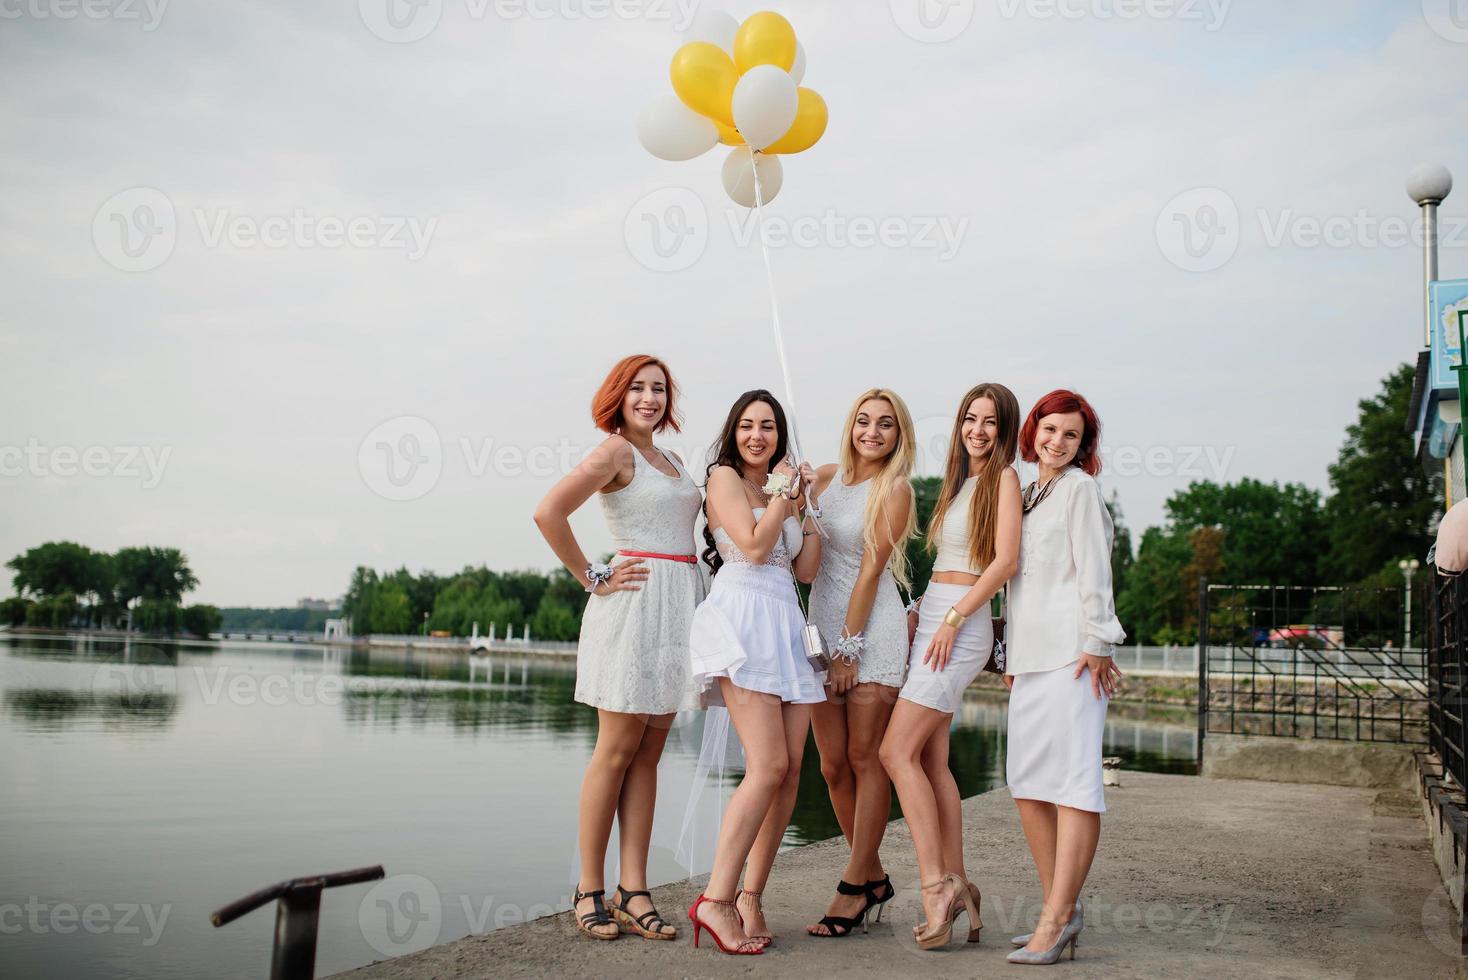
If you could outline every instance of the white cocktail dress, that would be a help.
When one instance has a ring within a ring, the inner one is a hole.
[[[642,562],[649,573],[638,591],[617,591],[605,596],[590,595],[583,617],[578,645],[575,701],[611,711],[638,714],[667,714],[693,706],[688,639],[695,609],[705,593],[705,576],[699,564],[649,557]],[[702,506],[701,492],[682,465],[665,452],[679,476],[671,477],[656,468],[634,447],[634,476],[629,484],[617,491],[598,494],[617,550],[613,565],[625,561],[624,550],[693,557],[695,523]]]
[[[839,470],[820,497],[821,523],[829,537],[822,543],[821,563],[810,593],[810,620],[820,628],[827,650],[833,652],[845,626],[849,604],[860,570],[865,547],[863,538],[866,507],[871,479],[850,487],[843,483]],[[864,647],[858,667],[857,682],[901,687],[908,662],[907,620],[905,607],[890,568],[883,568],[874,601],[863,627]]]
[[[728,677],[738,688],[775,695],[790,703],[817,703],[825,700],[824,675],[818,675],[807,661],[802,633],[805,623],[792,577],[792,563],[803,541],[798,521],[792,516],[783,524],[781,537],[763,564],[750,561],[735,545],[722,527],[711,532],[722,563],[706,598],[694,612],[689,645],[693,683],[706,707],[724,705],[718,679]],[[755,508],[754,513],[757,520],[766,508]]]

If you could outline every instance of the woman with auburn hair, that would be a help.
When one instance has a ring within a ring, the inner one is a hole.
[[[931,581],[920,601],[907,676],[878,754],[896,789],[915,846],[926,921],[914,930],[920,948],[931,949],[946,945],[959,912],[966,909],[969,917],[968,942],[978,942],[981,930],[979,890],[968,881],[963,862],[961,798],[948,764],[950,723],[965,690],[992,656],[993,636],[989,603],[1018,567],[1021,505],[1018,476],[1012,465],[1019,428],[1019,404],[1010,390],[1003,385],[987,382],[971,389],[959,403],[941,493],[928,529],[928,546],[937,550]]]
[[[1040,879],[1044,900],[1036,931],[1013,939],[1010,963],[1054,964],[1068,945],[1072,959],[1084,923],[1079,896],[1097,848],[1103,804],[1102,745],[1107,704],[1120,672],[1110,655],[1126,636],[1115,614],[1111,577],[1112,523],[1097,482],[1101,428],[1096,412],[1081,395],[1059,389],[1038,400],[1020,432],[1022,458],[1039,466],[1038,479],[1024,490],[1020,572],[1010,588],[1006,682],[1011,691],[1008,719],[1007,778]]]
[[[646,872],[656,796],[658,763],[676,711],[692,704],[687,637],[695,608],[705,593],[704,579],[693,550],[695,524],[703,498],[678,455],[656,447],[653,436],[667,429],[680,431],[676,407],[678,389],[665,363],[650,355],[634,355],[617,362],[592,400],[593,419],[610,436],[545,496],[533,517],[555,554],[591,594],[583,616],[578,646],[575,700],[598,708],[598,737],[582,786],[579,817],[581,873],[574,904],[580,931],[596,939],[616,939],[623,929],[649,939],[675,939],[678,931],[659,916],[648,892]],[[591,562],[575,539],[568,517],[596,493],[617,549],[611,565]],[[603,902],[605,857],[614,815],[620,827],[620,883],[610,903]]]
[[[721,952],[759,955],[774,940],[763,916],[762,893],[793,811],[812,704],[825,700],[821,680],[806,657],[803,618],[794,579],[812,580],[821,556],[820,538],[801,512],[805,485],[815,477],[808,465],[796,470],[785,457],[789,433],[783,408],[767,390],[744,392],[730,410],[708,468],[704,557],[715,575],[709,596],[693,616],[690,644],[694,681],[710,711],[704,729],[705,749],[724,740],[716,731],[731,722],[745,754],[745,773],[723,813],[708,884],[688,912],[697,946],[701,931],[709,931]],[[741,869],[745,887],[738,889]]]
[[[810,593],[811,621],[819,627],[832,661],[826,682],[828,701],[812,707],[812,723],[832,806],[852,850],[825,917],[807,929],[811,935],[839,937],[849,934],[876,907],[876,917],[896,892],[880,863],[879,850],[891,809],[891,783],[877,756],[907,667],[908,645],[904,604],[897,585],[910,588],[905,546],[916,525],[916,509],[910,479],[915,459],[914,426],[904,401],[888,389],[874,388],[857,397],[847,417],[839,463],[819,467],[816,482],[817,513],[829,537],[822,545],[820,567]]]

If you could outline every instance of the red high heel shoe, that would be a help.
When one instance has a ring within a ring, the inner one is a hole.
[[[693,927],[693,946],[699,948],[700,931],[708,931],[721,952],[742,955],[761,955],[766,944],[760,939],[747,939],[733,947],[726,946],[716,931],[698,918],[697,913],[699,906],[706,902],[711,904],[733,906],[735,902],[711,899],[702,893],[688,911],[688,915]]]

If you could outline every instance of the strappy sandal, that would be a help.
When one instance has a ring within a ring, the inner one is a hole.
[[[764,951],[766,944],[758,940],[748,938],[732,946],[727,946],[714,929],[698,917],[699,907],[704,904],[725,905],[733,907],[735,903],[731,901],[711,899],[702,893],[688,911],[689,918],[693,925],[693,946],[698,949],[700,934],[704,930],[710,934],[719,950],[725,953],[745,955],[761,955]],[[734,914],[738,917],[737,907]]]
[[[652,902],[650,892],[646,890],[629,891],[618,885],[610,907],[611,916],[617,923],[645,939],[658,940],[675,940],[678,934],[676,928],[665,922],[658,913],[655,907],[639,916],[634,916],[627,907],[629,901],[637,896],[647,897]],[[671,932],[664,931],[671,928]]]
[[[594,939],[601,940],[613,940],[619,937],[620,930],[609,933],[600,933],[592,930],[592,926],[614,925],[603,902],[604,890],[598,890],[582,893],[578,888],[573,901],[573,908],[586,898],[593,899],[593,911],[578,916],[578,930]]]
[[[763,919],[762,898],[762,893],[740,888],[736,895],[735,902],[736,912],[738,912],[738,900],[741,895],[748,895],[754,898]],[[775,938],[769,934],[750,934],[750,938],[759,942],[766,946],[772,946]],[[743,922],[743,915],[739,912],[741,923]]]
[[[865,885],[857,885],[839,879],[836,888],[837,894],[849,896],[865,896],[866,902],[855,917],[825,916],[816,924],[825,927],[826,932],[808,932],[811,936],[827,938],[839,938],[851,934],[858,924],[867,932],[866,915],[873,906],[873,892]]]
[[[867,881],[865,886],[870,898],[871,907],[874,911],[872,918],[874,922],[880,922],[884,905],[896,896],[895,888],[890,879],[890,875],[884,875],[884,878],[878,881]],[[886,892],[885,896],[877,899],[877,891],[884,888]]]

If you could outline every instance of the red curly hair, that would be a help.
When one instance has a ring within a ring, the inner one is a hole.
[[[682,432],[676,409],[678,388],[668,367],[661,359],[648,354],[638,354],[623,358],[611,370],[592,399],[592,416],[597,427],[606,433],[614,433],[626,424],[622,409],[626,395],[634,379],[643,368],[651,365],[661,369],[666,379],[666,407],[662,418],[654,428],[655,433],[670,427],[674,432]]]
[[[1084,429],[1073,464],[1092,476],[1098,475],[1101,469],[1101,461],[1098,453],[1101,433],[1101,424],[1097,413],[1084,397],[1070,390],[1058,389],[1045,395],[1035,404],[1025,421],[1019,437],[1021,459],[1033,463],[1039,462],[1035,443],[1039,421],[1047,415],[1077,413],[1082,416]]]

